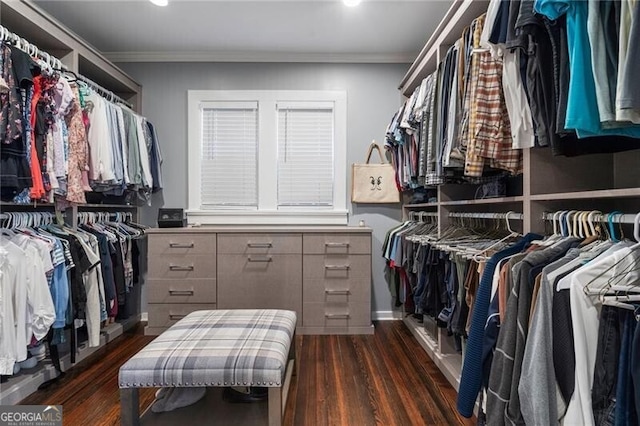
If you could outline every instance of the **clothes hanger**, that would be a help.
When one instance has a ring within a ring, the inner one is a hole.
[[[475,253],[472,257],[473,261],[479,262],[487,259],[488,252],[499,247],[508,240],[514,237],[520,236],[520,234],[512,229],[509,219],[511,215],[516,213],[512,211],[510,211],[505,214],[504,220],[505,219],[506,230],[508,231],[508,235],[498,240],[481,250]]]
[[[583,211],[575,211],[573,215],[571,217],[572,235],[577,238],[584,238],[581,234],[580,223],[580,219],[582,212]]]
[[[567,232],[567,236],[569,237],[573,237],[574,236],[573,229],[573,224],[572,219],[576,212],[575,210],[569,210],[565,216],[565,220],[566,224],[565,224]]]
[[[637,284],[631,285],[620,285],[613,282],[613,280],[617,280],[619,282],[626,278],[629,274],[640,271],[640,265],[631,265],[629,270],[619,271],[616,275],[609,278],[607,285],[595,292],[589,288],[594,282],[607,274],[630,256],[634,255],[636,251],[640,248],[640,212],[634,217],[634,236],[636,243],[629,248],[629,252],[614,264],[599,274],[583,287],[584,294],[595,295],[602,295],[613,289],[616,291],[634,291],[638,286]],[[640,281],[639,279],[634,279],[635,282]]]
[[[594,224],[594,219],[597,215],[602,216],[602,212],[595,210],[592,211],[587,214],[587,224],[590,230],[592,235],[596,235],[600,236],[600,231],[599,231]]]
[[[637,314],[639,306],[626,302],[640,301],[640,295],[633,295],[631,296],[627,295],[621,300],[618,295],[614,296],[604,296],[600,299],[602,304],[603,305],[630,310],[636,312],[636,321],[640,320],[640,315]]]
[[[8,215],[7,216],[7,222],[4,227],[0,228],[0,234],[3,234],[11,237],[15,236],[15,232],[13,231],[12,226],[14,223],[15,219],[13,213],[9,212],[8,212],[4,214]]]
[[[616,214],[621,214],[623,213],[619,211],[615,211],[610,213],[609,212],[607,219],[608,227],[611,237],[611,238],[615,243],[620,242],[620,240],[616,237],[615,228],[613,222],[614,219]]]

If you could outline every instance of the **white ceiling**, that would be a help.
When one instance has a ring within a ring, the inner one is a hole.
[[[64,0],[36,0],[37,4],[115,61],[166,61],[193,60],[252,61],[411,62],[434,30],[453,0],[363,0],[359,6],[352,8],[344,6],[340,0],[295,0],[283,1],[261,0],[206,1],[170,0],[168,7],[157,7],[145,0],[128,1]]]

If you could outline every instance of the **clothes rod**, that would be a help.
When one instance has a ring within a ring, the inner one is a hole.
[[[8,212],[4,213],[0,213],[0,220],[8,222],[0,224],[0,226],[5,227],[11,223],[11,227],[20,226],[39,226],[45,223],[53,223],[53,220],[59,217],[55,213],[49,212]]]
[[[637,215],[633,214],[609,213],[605,214],[601,213],[596,213],[591,216],[591,220],[597,222],[608,222],[609,220],[613,223],[622,224],[635,224]],[[561,220],[559,219],[564,218],[569,211],[564,211],[563,214],[558,214],[561,212],[551,213],[543,213],[543,220],[548,221]],[[590,213],[592,212],[586,211],[571,211],[574,213]],[[571,220],[573,220],[573,216],[572,214]],[[589,218],[587,215],[587,221]]]
[[[16,47],[32,56],[38,57],[43,60],[53,68],[61,70],[68,70],[67,66],[64,64],[57,58],[44,51],[40,50],[37,46],[16,34],[10,31],[0,24],[0,40],[13,44]]]
[[[413,211],[412,211],[410,212],[409,213],[409,217],[419,217],[417,218],[426,217],[439,217],[439,214],[436,212]]]
[[[478,213],[456,212],[452,212],[447,216],[450,218],[467,218],[490,219],[507,219],[523,220],[523,214],[514,212],[502,213]]]
[[[132,105],[111,91],[106,89],[92,80],[80,74],[76,74],[77,79],[85,83],[90,86],[95,90],[99,92],[110,101],[116,101],[125,105],[132,109]]]

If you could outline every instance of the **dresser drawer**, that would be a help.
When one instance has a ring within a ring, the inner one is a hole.
[[[302,254],[302,235],[298,234],[269,234],[258,233],[254,234],[218,234],[218,253],[231,254]]]
[[[327,281],[312,279],[305,279],[303,283],[303,300],[305,303],[318,302],[355,302],[370,303],[370,290],[371,284],[370,280],[360,279],[354,280],[332,281]]]
[[[218,304],[220,309],[287,309],[295,311],[301,316],[302,298],[302,255],[239,255],[219,254],[218,284]]]
[[[303,325],[306,327],[346,327],[371,326],[371,308],[369,303],[359,303],[327,302],[325,303],[304,303],[303,308]]]
[[[319,302],[330,301],[353,302],[364,302],[369,303],[370,299],[371,277],[371,260],[369,255],[347,255],[341,256],[325,255],[305,255],[303,262],[303,288],[304,302]]]
[[[148,250],[149,254],[178,255],[205,254],[215,255],[216,251],[216,234],[210,233],[204,234],[182,233],[172,233],[170,234],[149,234],[149,239]]]
[[[371,255],[304,255],[303,260],[303,264],[304,278],[320,279],[330,281],[339,280],[362,279],[368,279],[371,275]]]
[[[149,303],[216,303],[216,282],[215,278],[209,278],[207,279],[171,280],[167,279],[149,279],[144,283],[147,289],[148,299]]]
[[[148,304],[148,326],[153,328],[162,327],[169,327],[190,313],[199,310],[216,310],[216,304]]]
[[[340,234],[328,233],[326,234],[305,234],[303,245],[303,254],[371,254],[371,238],[369,234]]]
[[[174,280],[216,278],[216,256],[212,254],[207,255],[159,255],[149,256],[148,263],[148,279],[170,279]]]

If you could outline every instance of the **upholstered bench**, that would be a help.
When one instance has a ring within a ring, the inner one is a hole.
[[[204,387],[259,386],[268,388],[268,409],[269,425],[280,425],[287,398],[288,390],[295,362],[295,337],[296,312],[281,310],[212,310],[194,312],[179,321],[126,362],[119,370],[119,381],[122,425],[139,425],[139,407],[138,389],[146,387]]]

